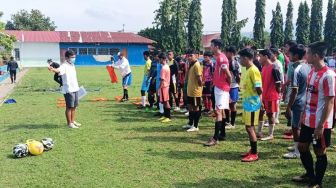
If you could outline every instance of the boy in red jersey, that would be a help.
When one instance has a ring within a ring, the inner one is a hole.
[[[281,80],[280,71],[277,66],[274,65],[271,61],[273,54],[268,48],[259,52],[260,56],[260,61],[262,65],[262,85],[263,89],[262,96],[262,103],[263,103],[261,112],[259,116],[259,120],[258,131],[257,135],[262,141],[273,140],[273,135],[275,124],[275,113],[278,112],[278,108],[279,102],[278,104],[279,95],[281,88]],[[268,118],[269,124],[269,129],[268,136],[262,138],[262,128],[264,123],[263,118],[265,111]]]

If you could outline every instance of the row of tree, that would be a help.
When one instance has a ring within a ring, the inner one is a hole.
[[[286,41],[296,39],[299,43],[308,44],[315,41],[319,41],[323,39],[322,33],[330,47],[329,51],[336,46],[336,16],[336,0],[329,0],[327,14],[323,29],[322,0],[312,0],[311,11],[306,1],[300,3],[298,11],[298,18],[296,21],[296,31],[293,22],[293,13],[294,9],[292,0],[289,0],[287,8],[286,19],[284,23],[280,3],[276,3],[276,8],[272,12],[272,17],[270,29],[270,36],[268,41],[268,32],[265,31],[265,21],[266,11],[265,13],[266,0],[256,0],[255,19],[253,30],[253,39],[249,39],[245,37],[241,38],[241,29],[248,23],[248,18],[238,21],[237,18],[236,0],[223,0],[222,9],[221,38],[225,46],[232,45],[240,47],[247,44],[254,45],[258,48],[263,48],[266,46],[271,45],[279,47],[283,46]],[[155,19],[152,27],[141,30],[139,34],[157,41],[156,47],[166,50],[171,49],[180,54],[185,48],[191,48],[199,50],[202,49],[201,44],[203,24],[202,25],[201,4],[201,0],[161,0],[159,9],[155,11]]]
[[[13,44],[16,40],[14,36],[10,36],[3,33],[2,31],[5,30],[5,23],[0,22],[0,57],[6,57],[10,55],[12,50],[13,50]],[[0,14],[0,18],[1,18],[3,14],[1,11]]]
[[[324,26],[324,31],[323,29],[322,0],[312,0],[311,11],[306,1],[305,2],[301,2],[298,11],[298,18],[296,22],[296,30],[295,34],[297,42],[306,45],[312,42],[319,41],[323,40],[323,33],[325,41],[329,44],[329,54],[332,50],[332,48],[336,46],[336,38],[335,40],[336,32],[336,1],[329,0],[328,5],[328,9]],[[273,14],[273,18],[271,22],[271,44],[277,46],[282,46],[284,42],[290,40],[294,38],[293,33],[294,29],[293,24],[293,5],[291,0],[290,0],[288,4],[286,18],[285,28],[283,31],[283,19],[281,11],[280,2],[277,3],[276,10],[272,12]],[[262,47],[263,41],[258,39],[259,34],[258,33],[263,27],[263,25],[256,23],[258,29],[255,29],[255,38],[259,43],[259,47]],[[257,0],[258,9],[264,5],[265,0]],[[259,16],[264,19],[263,15]]]

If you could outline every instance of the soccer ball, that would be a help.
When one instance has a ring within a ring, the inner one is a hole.
[[[28,150],[28,146],[25,144],[21,144],[23,143],[19,144],[18,144],[13,147],[13,155],[18,158],[21,158],[27,156],[29,152]]]
[[[43,153],[44,149],[44,147],[42,143],[38,141],[34,140],[27,140],[27,142],[26,142],[28,146],[29,153],[33,155],[39,155]]]
[[[44,147],[44,151],[47,151],[51,150],[54,146],[54,142],[52,138],[45,138],[41,140],[42,143]]]

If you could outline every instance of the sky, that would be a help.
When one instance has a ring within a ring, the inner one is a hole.
[[[159,0],[72,0],[21,0],[0,0],[0,9],[4,14],[0,20],[5,21],[10,20],[11,15],[22,9],[30,10],[31,9],[39,9],[44,14],[52,19],[55,23],[58,31],[118,31],[122,30],[125,24],[125,32],[137,32],[142,29],[151,26],[155,16],[154,12],[159,6]],[[201,0],[203,21],[204,27],[203,31],[205,34],[210,33],[220,32],[221,22],[221,8],[222,0]],[[242,29],[243,32],[249,32],[253,31],[254,18],[255,12],[255,0],[237,0],[238,19],[250,18],[245,28]],[[266,30],[269,30],[272,12],[276,7],[276,0],[266,0]],[[296,22],[298,8],[301,0],[292,0],[294,7],[294,25]],[[281,4],[284,20],[286,15],[288,0],[278,0]],[[323,12],[324,20],[327,10],[327,0],[323,0]],[[310,6],[312,0],[306,0]]]

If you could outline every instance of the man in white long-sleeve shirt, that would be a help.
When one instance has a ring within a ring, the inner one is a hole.
[[[124,52],[119,52],[118,55],[119,59],[116,63],[112,62],[112,64],[111,66],[117,69],[119,69],[120,73],[122,77],[123,95],[122,101],[128,101],[129,97],[128,96],[128,86],[130,86],[132,81],[132,76],[131,69],[129,63],[129,62],[125,57],[125,56]]]

